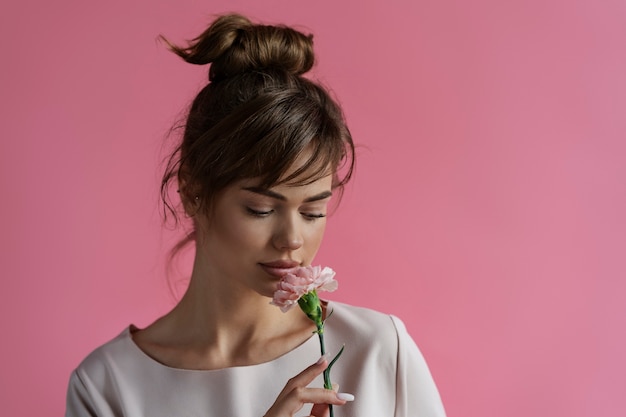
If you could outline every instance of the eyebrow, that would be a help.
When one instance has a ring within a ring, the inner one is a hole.
[[[271,190],[258,187],[242,187],[242,189],[251,192],[262,195],[282,201],[287,201],[287,198],[283,195],[275,192]],[[332,196],[332,191],[325,191],[320,193],[313,196],[309,197],[304,200],[305,203],[313,202],[326,199]]]

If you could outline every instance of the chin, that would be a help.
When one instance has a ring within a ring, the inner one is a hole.
[[[260,295],[264,297],[266,297],[272,299],[276,290],[276,285],[277,284],[273,283],[271,285],[265,288],[258,288],[256,292]]]

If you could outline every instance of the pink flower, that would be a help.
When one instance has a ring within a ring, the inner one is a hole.
[[[309,266],[296,268],[281,277],[271,303],[279,307],[284,312],[289,311],[294,305],[298,304],[307,317],[312,320],[315,324],[320,342],[320,349],[323,356],[326,352],[324,341],[324,317],[322,305],[316,290],[331,291],[337,290],[338,284],[334,278],[335,273],[331,268],[318,266],[314,267]],[[330,369],[337,359],[343,352],[343,347],[323,372],[324,384],[324,389],[332,389],[330,377]],[[329,405],[329,417],[334,417],[332,405]]]
[[[315,290],[318,290],[331,292],[337,289],[338,285],[337,281],[334,279],[335,273],[331,268],[327,267],[321,268],[321,266],[310,266],[306,267],[298,267],[292,273],[288,273],[283,276],[278,284],[271,303],[281,308],[281,311],[286,312],[296,305],[300,297]]]

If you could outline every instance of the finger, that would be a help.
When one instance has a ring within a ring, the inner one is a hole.
[[[326,404],[314,404],[312,408],[310,413],[310,417],[329,417],[330,415],[330,410],[328,405]]]
[[[330,412],[329,411],[329,407],[327,403],[317,403],[312,406],[311,412],[311,416],[318,417],[329,417]],[[350,394],[344,393],[336,393],[336,389],[338,389],[338,385],[333,383],[333,391],[329,392],[335,392],[336,397],[343,403],[332,403],[335,405],[342,405],[349,401],[354,400],[354,396]],[[326,390],[327,392],[330,390]]]
[[[280,396],[265,416],[291,415],[301,409],[305,403],[324,405],[327,409],[329,404],[338,405],[342,405],[346,403],[346,399],[341,397],[346,394],[338,394],[334,391],[321,388],[311,388],[297,387],[285,394]],[[315,408],[316,415],[322,415],[323,408],[319,406]]]
[[[290,379],[285,387],[284,391],[289,391],[297,387],[304,387],[308,385],[319,375],[325,370],[328,365],[328,361],[326,356],[322,356],[315,364],[311,365],[304,370],[299,374]]]
[[[351,394],[341,393],[336,393],[335,391],[322,388],[306,388],[302,389],[298,389],[294,390],[298,401],[304,403],[319,404],[323,404],[344,405],[347,401],[351,401],[355,398]]]
[[[306,386],[310,384],[317,376],[321,374],[328,365],[328,361],[326,356],[322,356],[315,364],[311,365],[297,375],[290,379],[279,394],[276,400],[266,415],[281,415],[280,409],[283,413],[287,411],[292,413],[298,410],[307,402],[314,403],[314,401],[307,401],[308,395]]]

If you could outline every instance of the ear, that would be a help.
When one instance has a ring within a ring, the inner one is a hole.
[[[202,201],[200,196],[199,187],[192,185],[186,181],[181,173],[178,178],[178,186],[179,184],[178,192],[186,214],[189,217],[194,217],[200,210]]]

